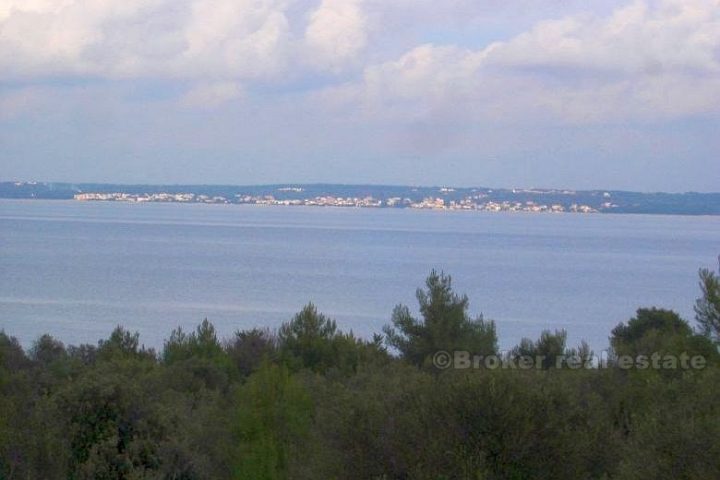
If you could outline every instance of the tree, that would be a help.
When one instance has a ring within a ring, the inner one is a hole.
[[[718,274],[708,269],[704,268],[699,270],[700,285],[702,297],[697,300],[694,308],[696,315],[696,319],[700,327],[701,332],[707,337],[712,339],[716,344],[720,343],[720,268]]]
[[[290,478],[289,466],[309,428],[312,416],[312,405],[310,397],[301,384],[295,381],[285,366],[264,363],[238,391],[237,404],[237,432],[239,443],[235,478],[244,479],[272,480]]]
[[[614,355],[628,355],[634,357],[641,355],[650,357],[654,354],[665,355],[701,355],[710,363],[717,361],[718,354],[716,349],[707,337],[694,333],[688,323],[684,320],[674,311],[655,308],[639,308],[635,317],[629,320],[627,324],[622,323],[613,329],[610,341]]]
[[[511,359],[517,359],[521,357],[531,359],[534,367],[545,369],[566,367],[570,361],[578,367],[587,367],[591,361],[593,354],[587,343],[583,341],[577,348],[566,348],[567,332],[563,329],[554,331],[554,333],[548,330],[543,330],[539,339],[533,342],[531,339],[523,338],[518,346],[514,347],[510,353]],[[539,365],[534,364],[539,361]]]
[[[45,334],[35,341],[30,351],[30,355],[31,359],[46,366],[57,360],[63,359],[66,355],[66,351],[63,343],[55,339],[51,335]]]
[[[347,373],[355,371],[361,361],[369,361],[373,358],[384,357],[384,353],[375,341],[366,342],[354,336],[352,332],[346,334],[338,330],[335,321],[318,312],[313,304],[309,303],[290,321],[283,324],[278,331],[278,344],[280,356],[284,363],[294,370],[305,368],[321,373],[326,373],[331,370]]]
[[[641,308],[637,310],[636,316],[629,320],[627,325],[621,323],[612,330],[611,344],[632,344],[640,340],[649,333],[653,331],[658,331],[665,335],[690,335],[692,331],[688,324],[676,312],[669,310],[654,308]]]
[[[114,358],[126,358],[133,357],[151,360],[155,360],[155,352],[151,349],[145,349],[144,345],[139,345],[139,332],[131,332],[118,325],[113,331],[108,340],[101,340],[98,342],[97,355],[98,359],[107,360]]]
[[[318,312],[316,307],[310,302],[288,322],[282,324],[278,333],[278,341],[283,359],[292,366],[301,368],[303,367],[322,372],[335,363],[333,351],[333,340],[338,337],[337,327],[335,321]]]
[[[226,344],[225,348],[228,355],[242,376],[248,376],[258,368],[264,360],[269,360],[274,358],[277,350],[277,338],[268,328],[262,329],[255,328],[251,330],[244,330],[235,332],[233,339]]]
[[[221,343],[217,337],[216,329],[206,317],[200,325],[198,325],[195,331],[187,334],[180,328],[173,330],[169,339],[165,343],[162,355],[162,359],[164,363],[169,364],[195,357],[211,359],[224,356],[225,354]]]
[[[403,305],[396,306],[392,315],[392,325],[383,328],[388,345],[398,350],[403,359],[421,367],[436,351],[444,350],[449,352],[461,350],[480,355],[494,354],[497,350],[497,339],[494,321],[485,321],[482,316],[473,319],[468,313],[469,301],[466,295],[459,296],[453,292],[451,277],[432,270],[426,281],[426,290],[418,289],[416,293],[422,320],[414,318],[407,307]]]
[[[228,388],[232,379],[237,375],[237,371],[219,339],[212,323],[206,319],[192,332],[187,334],[180,328],[173,330],[169,339],[165,342],[161,357],[163,363],[176,373],[178,379],[183,388],[197,389],[202,386],[212,389],[218,389],[223,390]],[[189,376],[194,378],[182,382],[181,377]]]
[[[84,479],[115,479],[144,478],[143,473],[158,469],[161,460],[158,454],[158,446],[165,433],[159,419],[157,402],[151,401],[152,393],[148,391],[147,375],[152,365],[143,365],[143,360],[129,358],[122,360],[115,359],[85,372],[82,376],[67,384],[56,396],[60,419],[65,425],[64,435],[69,439],[70,467],[67,478]]]
[[[31,366],[31,362],[27,357],[21,346],[16,338],[9,336],[2,330],[0,330],[0,368],[4,368],[9,372],[16,372]]]

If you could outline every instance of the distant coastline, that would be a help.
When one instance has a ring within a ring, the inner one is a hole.
[[[321,184],[284,184],[245,186],[197,185],[151,185],[81,184],[19,181],[15,182],[0,182],[0,198],[13,199],[57,199],[83,201],[97,201],[232,204],[373,208],[397,208],[482,211],[498,212],[509,211],[536,213],[632,213],[688,215],[720,215],[720,193],[648,193],[606,190],[541,189],[536,188],[438,187]]]

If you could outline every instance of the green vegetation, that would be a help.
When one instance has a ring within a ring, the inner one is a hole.
[[[586,344],[568,348],[566,331],[544,331],[538,340],[524,339],[509,352],[498,353],[494,322],[469,315],[468,297],[454,294],[450,277],[433,271],[417,294],[420,317],[414,317],[408,307],[397,306],[384,333],[368,341],[343,332],[310,303],[277,330],[242,330],[223,342],[207,319],[191,332],[173,330],[160,353],[142,347],[139,336],[120,327],[96,345],[65,346],[49,335],[43,335],[25,352],[15,339],[0,331],[0,479],[648,479],[720,478],[720,409],[716,398],[720,387],[718,274],[700,271],[701,293],[696,306],[697,331],[672,311],[646,307],[611,331],[611,356],[599,365]],[[513,368],[490,368],[481,361],[476,368],[439,368],[433,357],[439,351],[466,351],[483,359],[496,355]],[[702,367],[664,363],[679,358],[702,357]],[[517,368],[517,362],[536,357],[532,368]],[[635,358],[648,357],[623,369],[623,357]]]
[[[708,269],[701,269],[699,273],[702,296],[697,301],[695,306],[696,318],[704,334],[713,340],[716,344],[720,343],[720,269],[717,274]]]
[[[432,271],[426,282],[427,290],[418,289],[416,295],[423,320],[419,321],[412,316],[408,307],[403,305],[397,305],[392,316],[392,327],[386,326],[384,330],[388,344],[398,350],[402,358],[413,364],[420,366],[427,362],[436,351],[441,350],[449,351],[464,350],[483,355],[495,354],[497,350],[497,340],[494,321],[485,322],[481,316],[475,320],[468,315],[469,301],[467,296],[459,296],[453,292],[450,277]]]

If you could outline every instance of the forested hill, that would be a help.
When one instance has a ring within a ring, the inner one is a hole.
[[[502,211],[578,211],[582,212],[699,215],[720,215],[720,193],[648,193],[606,190],[515,189],[396,186],[323,184],[287,184],[244,186],[220,185],[129,185],[111,184],[27,182],[0,182],[0,198],[25,199],[72,199],[81,194],[99,194],[93,200],[167,201],[213,203],[266,203],[298,205],[345,206],[407,208],[464,209]],[[112,193],[118,196],[108,198]]]

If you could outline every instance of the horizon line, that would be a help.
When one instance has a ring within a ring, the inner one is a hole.
[[[89,185],[144,187],[152,186],[173,187],[260,187],[293,186],[297,187],[310,186],[373,187],[410,188],[435,189],[448,188],[466,190],[476,189],[497,190],[530,190],[553,191],[598,192],[634,193],[651,194],[700,194],[707,195],[720,194],[720,190],[714,191],[700,191],[696,190],[674,191],[648,190],[632,190],[609,188],[586,188],[523,186],[503,187],[491,187],[479,185],[467,186],[460,186],[449,184],[426,185],[416,184],[373,183],[317,182],[289,182],[233,184],[229,183],[147,183],[125,182],[91,181],[72,182],[68,181],[24,180],[8,180],[0,179],[0,183],[29,184],[42,184],[46,185],[59,184],[72,186]]]

